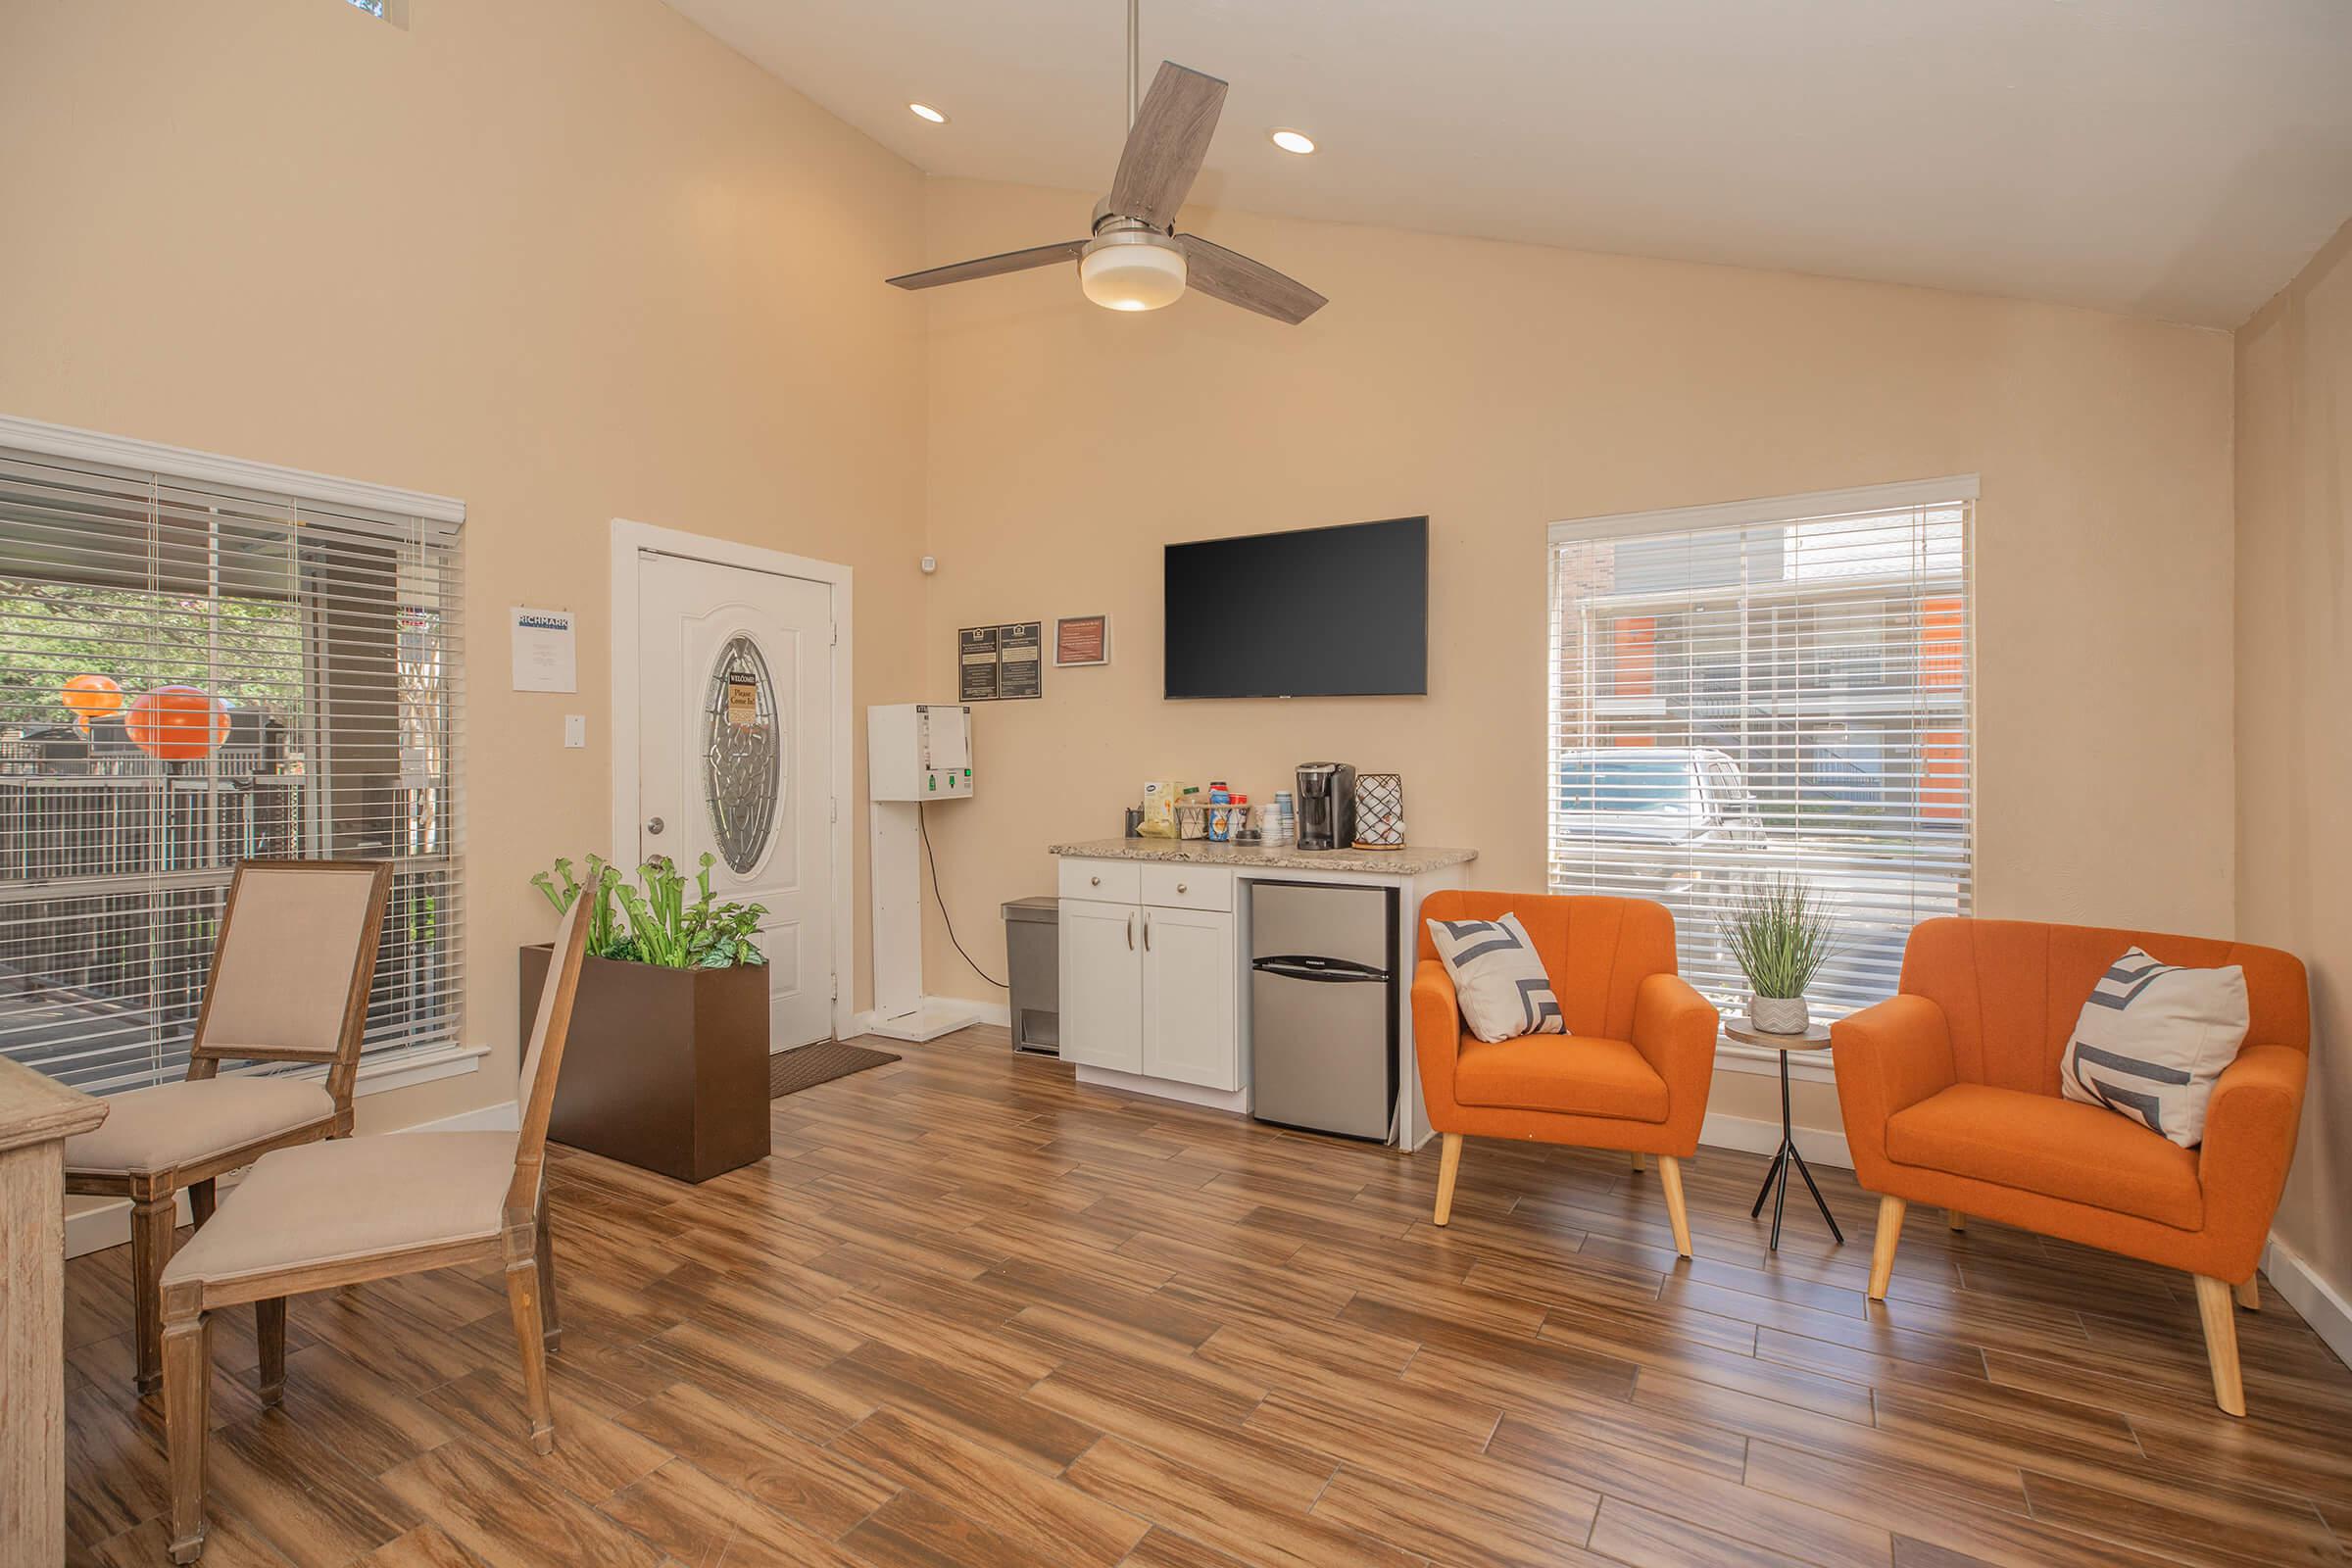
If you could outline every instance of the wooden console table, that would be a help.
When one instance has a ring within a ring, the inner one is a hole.
[[[0,1057],[0,1389],[6,1389],[5,1413],[0,1415],[0,1563],[32,1565],[62,1564],[65,1558],[63,1296],[64,1274],[63,1140],[100,1125],[108,1112],[106,1102]]]

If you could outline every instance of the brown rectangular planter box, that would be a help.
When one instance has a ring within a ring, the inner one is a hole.
[[[550,1140],[696,1184],[762,1158],[770,1152],[768,976],[761,966],[682,970],[592,957],[584,961],[548,1133]],[[520,1037],[527,1044],[551,952],[546,944],[520,949]]]

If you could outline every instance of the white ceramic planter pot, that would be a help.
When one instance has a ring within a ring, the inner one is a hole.
[[[1748,1017],[1751,1027],[1765,1034],[1795,1035],[1804,1033],[1809,1025],[1809,1011],[1804,998],[1779,999],[1751,995],[1748,1005]]]

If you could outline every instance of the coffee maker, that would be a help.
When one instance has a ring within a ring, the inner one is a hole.
[[[1336,762],[1310,762],[1298,765],[1296,779],[1297,846],[1301,851],[1351,847],[1355,836],[1355,799],[1356,771],[1351,764]]]

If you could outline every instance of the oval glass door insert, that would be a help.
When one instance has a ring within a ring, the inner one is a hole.
[[[750,637],[738,633],[721,650],[713,667],[706,708],[705,786],[713,839],[721,858],[738,874],[748,873],[762,859],[781,805],[783,737],[774,684],[764,658]]]

